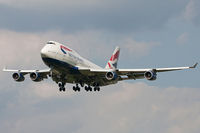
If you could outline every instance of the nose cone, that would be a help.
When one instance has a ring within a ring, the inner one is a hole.
[[[47,57],[48,51],[46,47],[43,47],[41,51],[41,57],[43,58]]]

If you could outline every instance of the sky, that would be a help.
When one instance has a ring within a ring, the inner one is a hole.
[[[81,55],[100,66],[104,68],[116,45],[121,47],[120,58],[118,64],[118,68],[145,68],[168,67],[190,66],[200,61],[199,49],[200,21],[200,0],[170,0],[166,1],[154,0],[58,0],[0,0],[0,67],[2,70],[5,66],[15,69],[42,69],[47,68],[41,60],[40,51],[47,41],[52,40],[57,41],[77,51]],[[117,133],[161,133],[200,133],[200,88],[199,79],[200,71],[198,65],[196,69],[164,73],[158,73],[157,81],[137,80],[120,82],[114,85],[102,87],[100,92],[73,92],[71,83],[66,85],[67,91],[62,93],[58,91],[58,86],[50,79],[37,83],[31,81],[27,74],[25,82],[17,83],[11,78],[12,73],[7,73],[0,71],[0,131],[6,133],[23,133],[27,132],[34,133],[49,133],[60,132],[79,133],[94,132],[98,133],[102,132]]]

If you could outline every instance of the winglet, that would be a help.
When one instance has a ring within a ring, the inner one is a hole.
[[[197,63],[192,66],[189,68],[197,68],[195,67],[199,64]]]

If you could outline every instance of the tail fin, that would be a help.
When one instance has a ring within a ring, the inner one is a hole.
[[[114,51],[110,59],[106,65],[106,67],[104,68],[109,69],[116,69],[117,68],[117,64],[120,52],[120,48],[117,46]]]

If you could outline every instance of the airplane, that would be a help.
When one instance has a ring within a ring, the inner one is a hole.
[[[110,59],[106,64],[105,69],[99,66],[80,56],[76,51],[60,43],[53,41],[48,41],[41,51],[41,57],[43,62],[50,68],[42,70],[15,70],[4,68],[3,71],[8,72],[13,72],[12,77],[16,82],[21,82],[25,80],[25,75],[29,74],[31,80],[35,82],[39,82],[50,77],[57,83],[59,87],[59,91],[65,91],[65,87],[66,83],[76,84],[71,88],[75,91],[80,91],[81,89],[79,85],[87,91],[100,91],[100,87],[115,84],[119,81],[128,80],[144,79],[145,78],[151,81],[156,80],[158,72],[163,72],[180,70],[187,69],[195,68],[198,63],[192,66],[188,67],[182,67],[162,68],[158,68],[136,69],[118,69],[117,66],[118,61],[120,52],[120,48],[117,46],[114,51]]]

